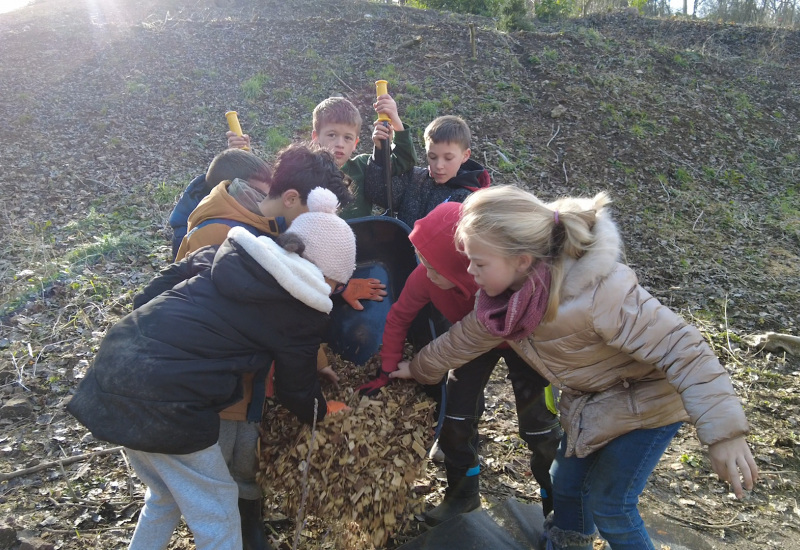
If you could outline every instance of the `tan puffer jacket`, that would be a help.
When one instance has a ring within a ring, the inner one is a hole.
[[[749,428],[728,375],[699,331],[659,302],[640,286],[633,271],[619,262],[620,240],[616,227],[606,214],[601,214],[595,226],[599,245],[566,267],[558,316],[551,322],[541,324],[528,338],[510,343],[517,353],[562,392],[559,406],[562,424],[568,436],[567,456],[585,457],[619,436],[636,429],[648,429],[688,420],[695,424],[699,439],[706,445],[748,434]],[[411,372],[418,381],[429,384],[437,382],[449,369],[456,368],[498,345],[501,340],[487,332],[474,311],[423,350],[411,363]]]

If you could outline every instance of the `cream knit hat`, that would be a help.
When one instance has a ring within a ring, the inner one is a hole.
[[[286,233],[292,233],[298,235],[306,246],[302,256],[317,266],[327,278],[340,283],[345,283],[350,279],[355,268],[356,252],[355,237],[349,225],[336,215],[338,201],[334,193],[325,188],[317,187],[309,193],[307,201],[309,212],[299,215],[291,224]]]

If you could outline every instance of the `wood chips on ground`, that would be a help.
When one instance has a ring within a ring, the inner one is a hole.
[[[332,538],[359,536],[368,539],[375,547],[383,547],[392,534],[402,531],[424,507],[424,500],[414,492],[415,481],[423,477],[426,454],[433,440],[432,419],[433,401],[420,392],[417,384],[401,381],[384,388],[380,395],[370,398],[359,396],[355,388],[365,380],[365,373],[376,371],[374,366],[359,368],[335,357],[332,365],[340,377],[339,388],[326,387],[325,398],[345,402],[352,409],[326,417],[312,432],[312,427],[301,423],[282,406],[269,406],[263,418],[259,481],[267,499],[278,503],[288,518],[296,518],[305,493],[304,517],[316,516],[329,524]]]

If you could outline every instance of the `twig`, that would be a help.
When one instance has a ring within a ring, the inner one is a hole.
[[[671,199],[671,198],[670,194],[668,190],[661,179],[658,179],[659,182],[666,194],[667,198],[666,202],[669,203]]]
[[[15,356],[13,352],[10,352],[11,358],[18,376],[17,382],[21,387],[27,391],[32,391],[25,386],[22,380],[24,367],[21,369],[18,364]]]
[[[737,522],[731,521],[727,523],[702,523],[676,516],[666,512],[662,512],[662,514],[674,520],[701,528],[714,529],[722,529],[747,525],[746,522]]]
[[[704,210],[700,212],[693,225],[692,230],[694,231],[698,222],[703,215],[704,214]]]
[[[134,487],[132,476],[132,469],[129,462],[126,454],[124,450],[120,450],[120,454],[122,457],[126,467],[128,475],[127,480],[127,484],[130,498],[133,499]]]
[[[569,185],[569,179],[567,173],[565,162],[563,164],[562,162],[562,167],[565,178],[565,184]]]
[[[335,76],[337,80],[346,87],[354,94],[357,93],[353,89],[338,76],[333,70],[329,68],[329,70],[333,76]]]
[[[58,529],[42,528],[43,531],[55,534],[68,534],[75,535],[77,530],[79,533],[99,533],[118,530],[128,530],[135,529],[136,525],[126,525],[124,526],[118,526],[103,528],[85,529],[75,530],[77,529]]]
[[[727,306],[728,302],[728,298],[727,294],[726,294],[723,306],[723,313],[725,325],[725,331],[727,347],[727,350],[734,362],[742,366],[742,361],[739,360],[731,346],[730,339],[730,332],[728,324]]]
[[[314,414],[312,424],[312,429],[308,452],[306,458],[306,462],[302,477],[301,484],[303,490],[299,507],[296,519],[296,530],[292,550],[297,550],[303,526],[305,525],[304,510],[309,491],[308,477],[310,468],[310,460],[316,435],[316,422],[318,410],[318,401],[315,397],[314,404]]]
[[[60,461],[56,463],[60,470],[64,480],[66,482],[68,490],[70,494],[72,499],[76,501],[79,500],[79,497],[73,486],[71,481],[67,475],[62,462]]]
[[[7,473],[0,473],[0,482],[15,478],[58,466],[62,466],[104,455],[112,454],[121,450],[123,446],[119,446],[87,453],[41,464],[27,468]]]
[[[550,148],[550,144],[560,132],[560,124],[559,124],[555,132],[545,146],[549,149]],[[558,162],[559,158],[558,154],[554,151],[550,149],[554,154],[556,157],[556,162]]]

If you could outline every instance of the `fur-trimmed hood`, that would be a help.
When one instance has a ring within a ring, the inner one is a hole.
[[[270,238],[265,236],[257,237],[241,227],[233,227],[229,233],[227,238],[237,244],[282,286],[288,292],[295,298],[313,309],[328,314],[332,309],[332,302],[329,295],[331,290],[322,273],[314,264],[295,253],[284,250]],[[212,279],[217,265],[217,261],[212,269]],[[235,289],[239,292],[243,289]]]
[[[597,238],[595,244],[579,259],[568,258],[564,262],[564,276],[561,289],[561,301],[565,301],[578,295],[586,289],[597,285],[599,281],[609,275],[616,267],[622,254],[622,240],[616,224],[612,219],[608,208],[599,208],[593,231]],[[595,201],[590,198],[569,198],[553,202],[547,206],[553,210],[568,210],[583,211],[595,208]]]

